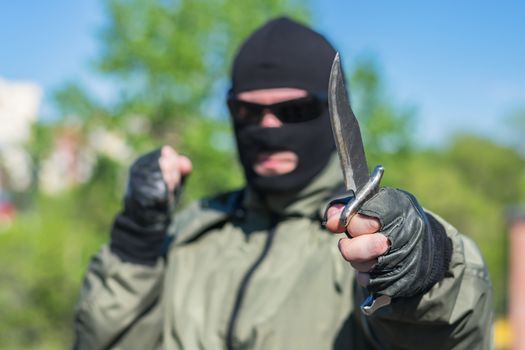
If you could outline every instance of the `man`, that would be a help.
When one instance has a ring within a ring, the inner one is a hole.
[[[322,224],[324,206],[341,189],[342,180],[329,121],[326,99],[329,74],[335,51],[321,35],[287,18],[280,18],[263,25],[242,45],[233,64],[231,89],[228,98],[237,145],[247,184],[245,189],[197,202],[171,219],[169,215],[184,176],[191,172],[192,162],[168,146],[142,157],[132,166],[123,212],[117,215],[111,234],[111,242],[93,260],[89,268],[76,312],[76,348],[81,349],[411,349],[485,349],[491,347],[491,290],[486,270],[475,244],[436,215],[423,211],[413,196],[403,191],[386,188],[366,202],[345,228],[338,223],[342,205],[335,205],[327,210],[326,229]],[[393,302],[366,316],[358,307],[369,293],[389,295]],[[348,231],[352,239],[329,233]]]

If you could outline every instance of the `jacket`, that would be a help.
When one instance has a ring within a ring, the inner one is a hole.
[[[75,349],[355,349],[492,349],[492,313],[491,284],[484,262],[474,242],[436,215],[432,214],[444,226],[453,245],[453,254],[447,275],[427,293],[413,298],[397,300],[368,317],[361,313],[359,306],[366,296],[366,290],[356,285],[353,268],[340,256],[337,246],[340,236],[328,232],[321,226],[321,214],[330,197],[341,184],[339,165],[335,156],[323,171],[301,193],[262,198],[248,189],[196,202],[175,216],[170,232],[171,241],[165,255],[151,266],[123,262],[105,246],[92,260],[85,277],[75,315]]]

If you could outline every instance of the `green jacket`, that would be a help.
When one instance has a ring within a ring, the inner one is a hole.
[[[154,267],[123,262],[105,246],[91,262],[83,286],[75,317],[76,349],[85,349],[366,349],[492,349],[492,308],[490,279],[476,245],[439,217],[453,243],[453,253],[449,270],[445,278],[424,295],[406,300],[398,300],[367,317],[362,314],[359,307],[367,292],[356,285],[352,268],[340,255],[336,243],[341,237],[328,232],[320,225],[320,215],[324,205],[340,182],[340,169],[335,157],[320,175],[298,195],[269,198],[264,202],[250,191],[232,193],[195,203],[175,217],[172,228],[173,240],[165,258],[160,258]]]

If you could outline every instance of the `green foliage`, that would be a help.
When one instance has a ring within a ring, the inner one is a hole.
[[[450,160],[447,154],[441,152],[422,152],[409,157],[389,159],[385,157],[385,185],[402,188],[414,194],[425,208],[443,217],[460,231],[473,239],[478,245],[488,265],[494,288],[494,302],[498,313],[505,313],[505,302],[507,295],[506,258],[507,229],[504,214],[507,202],[492,198],[489,191],[483,191],[476,188],[465,173]],[[492,192],[495,187],[517,186],[517,182],[504,184],[493,177]],[[487,152],[501,146],[486,141]],[[508,152],[511,159],[515,152],[509,149]]]
[[[186,182],[187,187],[185,190],[184,200],[187,202],[192,199],[205,197],[220,192],[240,187],[243,183],[240,167],[237,163],[234,149],[233,140],[229,126],[223,122],[205,119],[192,121],[191,126],[187,130],[181,149],[182,149],[195,160],[193,170]]]
[[[511,204],[523,202],[525,198],[525,163],[516,149],[499,145],[491,141],[470,135],[463,135],[456,138],[445,155],[449,163],[460,176],[462,185],[471,192],[460,197],[460,192],[456,195],[459,203],[463,203],[463,212],[458,211],[462,208],[454,208],[458,218],[458,227],[465,227],[465,232],[469,233],[479,245],[489,266],[494,285],[496,309],[500,313],[505,311],[507,284],[507,257],[508,229],[506,221],[506,212]]]
[[[89,96],[85,89],[79,84],[72,82],[68,82],[60,90],[55,93],[55,101],[60,107],[64,119],[68,120],[77,118],[82,118],[82,120],[78,120],[77,123],[88,123],[95,118],[101,113],[101,107],[96,104],[93,97]]]
[[[107,233],[101,234],[97,230],[96,225],[85,217],[81,209],[78,194],[72,193],[58,198],[49,198],[42,196],[36,199],[35,210],[19,214],[11,228],[0,232],[0,264],[5,267],[0,270],[0,280],[2,284],[0,291],[0,349],[49,349],[66,348],[71,340],[73,307],[79,291],[79,286],[89,258],[107,238]]]
[[[510,144],[519,150],[522,155],[525,155],[525,140],[523,136],[525,133],[525,106],[523,105],[516,108],[509,113],[505,118],[505,125],[509,131]]]
[[[390,98],[385,97],[384,84],[381,78],[381,73],[375,60],[370,57],[361,57],[356,62],[350,76],[350,91],[355,112],[360,122],[363,138],[366,145],[367,155],[372,159],[385,153],[408,154],[413,147],[414,112],[411,108],[395,106]]]
[[[516,202],[523,198],[524,192],[520,193],[519,184],[524,181],[523,166],[521,157],[516,151],[504,146],[496,145],[491,141],[474,136],[468,135],[464,135],[455,139],[449,150],[448,157],[456,168],[461,172],[464,177],[465,181],[469,182],[471,187],[477,191],[487,194],[492,200],[501,203],[511,203]],[[512,183],[516,186],[507,186]]]
[[[114,161],[106,157],[100,156],[95,166],[91,180],[84,185],[77,188],[71,195],[78,201],[74,208],[78,211],[75,216],[81,216],[84,221],[90,222],[90,226],[96,228],[96,232],[107,232],[112,218],[108,213],[117,213],[121,207],[121,198],[124,191],[127,178],[127,171]]]
[[[97,63],[101,71],[118,79],[122,97],[113,110],[124,118],[131,112],[147,115],[154,127],[152,131],[154,137],[166,140],[165,130],[177,130],[180,138],[185,132],[187,121],[207,114],[206,107],[220,96],[222,101],[227,83],[226,76],[234,53],[240,41],[244,38],[257,26],[272,16],[287,13],[303,19],[308,15],[302,4],[283,0],[249,1],[145,1],[141,0],[125,1],[114,0],[107,3],[109,22],[101,33],[103,52]]]

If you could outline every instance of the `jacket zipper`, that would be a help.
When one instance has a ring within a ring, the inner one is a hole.
[[[234,305],[229,321],[226,336],[226,348],[229,350],[234,350],[234,336],[236,324],[237,319],[248,287],[250,281],[258,267],[259,267],[266,257],[272,245],[276,228],[274,223],[268,232],[266,241],[260,256],[253,264],[250,268],[246,273],[241,281],[236,297]]]

